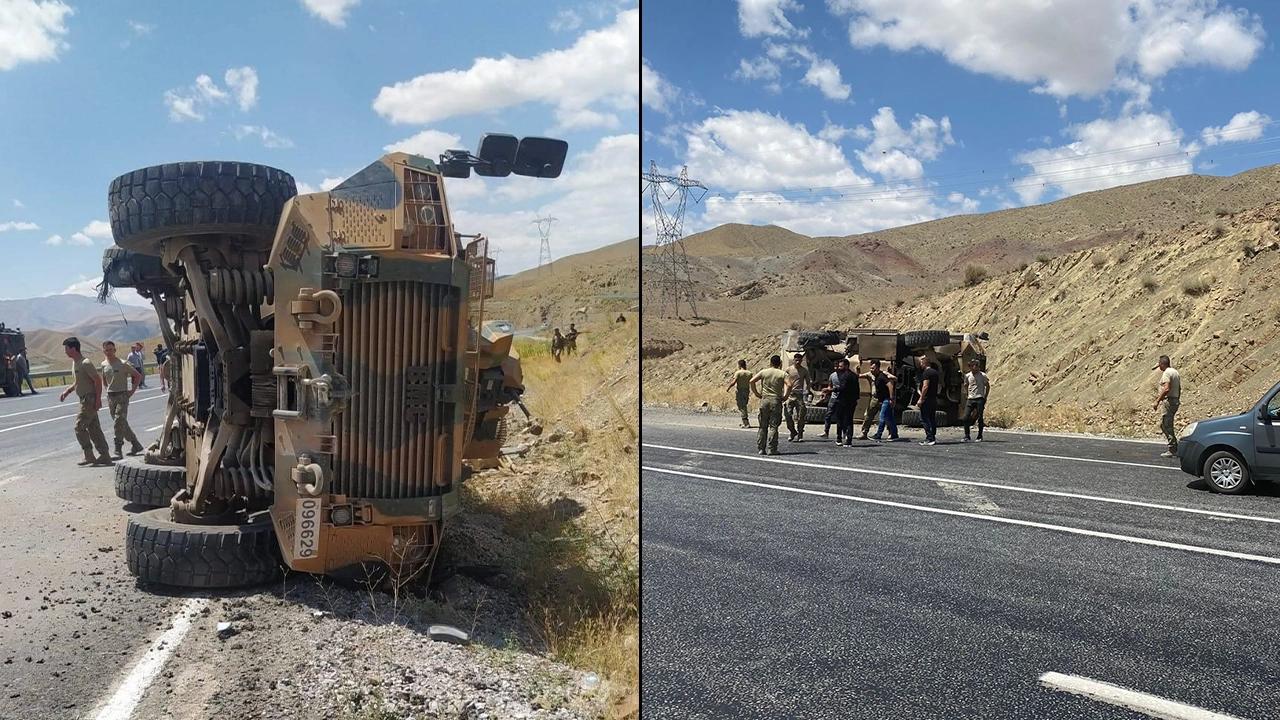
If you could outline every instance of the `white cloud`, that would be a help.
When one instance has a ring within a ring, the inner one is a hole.
[[[958,192],[950,192],[947,197],[947,201],[953,205],[958,205],[957,211],[961,213],[971,213],[976,212],[979,206],[979,202],[966,196],[962,193]]]
[[[817,137],[831,143],[838,143],[845,137],[852,134],[855,130],[834,123],[824,114],[825,123],[823,128],[817,133]]]
[[[794,0],[738,0],[738,20],[741,34],[746,37],[771,36],[788,36],[805,35],[807,31],[797,29],[785,16],[786,11],[799,11],[802,7]]]
[[[1206,146],[1212,146],[1221,143],[1256,140],[1262,136],[1266,128],[1272,121],[1269,116],[1255,110],[1235,114],[1226,125],[1219,127],[1207,127],[1202,130],[1201,137]]]
[[[1246,11],[1220,6],[1218,0],[1062,0],[1029,4],[1022,0],[985,0],[977,10],[971,4],[944,0],[826,0],[831,12],[850,17],[850,41],[857,47],[884,46],[897,51],[924,49],[940,53],[956,65],[975,72],[1036,84],[1038,90],[1061,98],[1073,95],[1091,96],[1112,89],[1118,78],[1132,71],[1146,81],[1158,79],[1177,67],[1205,64],[1234,71],[1245,67],[1258,55],[1264,36],[1260,21]]]
[[[134,35],[139,37],[147,35],[154,31],[155,25],[132,20],[128,20],[127,23]]]
[[[323,191],[327,191],[332,189],[343,182],[347,178],[343,177],[325,177],[320,184],[320,189]]]
[[[110,241],[113,237],[112,231],[110,225],[107,221],[97,220],[93,220],[78,232],[87,238]]]
[[[718,116],[708,118],[687,130],[687,160],[690,176],[706,182],[709,186],[737,190],[759,190],[786,187],[823,187],[837,185],[869,185],[870,181],[858,175],[836,144],[811,135],[802,124],[794,124],[781,117],[757,111],[730,110]]]
[[[806,84],[818,88],[828,99],[839,100],[847,100],[851,92],[851,87],[841,81],[841,74],[839,69],[832,61],[820,58],[814,60],[802,80]]]
[[[923,161],[936,159],[945,146],[954,144],[949,117],[944,116],[939,122],[925,115],[915,115],[909,128],[903,128],[897,123],[893,108],[881,107],[871,121],[872,127],[870,131],[860,127],[856,135],[861,139],[870,139],[870,143],[863,149],[858,151],[857,155],[864,168],[888,180],[913,180],[924,176]]]
[[[427,129],[407,138],[383,147],[384,152],[404,152],[414,154],[434,160],[446,150],[463,148],[460,135],[435,130]]]
[[[605,128],[610,129],[618,127],[620,122],[616,114],[610,113],[604,113],[586,108],[569,109],[563,108],[558,108],[555,114],[557,131],[597,128]]]
[[[63,38],[67,33],[66,19],[75,12],[67,5],[59,0],[9,0],[0,6],[0,71],[9,70],[24,62],[37,62],[57,59],[59,52],[69,47]]]
[[[543,191],[554,196],[537,208],[512,211],[485,211],[469,201],[458,201],[460,191],[475,179],[458,182],[450,180],[446,188],[453,206],[453,217],[459,232],[483,232],[500,252],[499,273],[508,273],[537,265],[540,238],[532,221],[539,215],[551,215],[560,219],[552,228],[551,244],[554,259],[636,236],[639,219],[635,193],[640,146],[639,135],[634,133],[602,137],[592,149],[572,157],[562,176],[555,180],[518,178],[526,187],[515,192],[520,196]],[[490,187],[503,187],[510,179],[495,180]]]
[[[728,223],[777,225],[799,233],[815,236],[839,236],[868,232],[935,219],[954,212],[945,212],[934,205],[931,199],[915,191],[900,194],[890,193],[876,196],[873,202],[867,199],[847,200],[835,196],[807,202],[792,202],[775,193],[740,193],[731,198],[708,197],[705,202],[705,212],[688,223],[690,233]]]
[[[246,111],[250,109],[256,104],[257,98],[258,77],[255,68],[248,66],[237,68],[231,68],[226,71],[224,78],[225,82],[235,95],[237,103],[241,111]]]
[[[55,234],[48,237],[45,242],[47,245],[54,246],[70,245],[85,246],[89,246],[93,245],[93,240],[85,235],[81,232],[77,232],[72,235],[70,239],[65,239],[61,234]]]
[[[1032,173],[1013,182],[1011,186],[1025,204],[1039,202],[1046,193],[1054,190],[1067,195],[1184,174],[1191,172],[1193,159],[1200,150],[1198,143],[1182,144],[1183,134],[1167,115],[1143,113],[1111,120],[1101,119],[1068,127],[1066,133],[1075,140],[1065,145],[1022,153],[1015,160],[1031,167]]]
[[[644,105],[664,114],[669,113],[670,105],[679,91],[649,65],[646,59],[642,64],[642,97]]]
[[[24,208],[25,206],[23,202],[19,199],[15,198],[12,201],[14,208]]]
[[[639,11],[632,9],[618,14],[612,26],[583,33],[569,49],[547,51],[531,58],[519,58],[508,55],[500,58],[478,57],[469,69],[429,73],[381,89],[373,103],[374,110],[393,123],[430,123],[456,116],[490,112],[531,102],[553,104],[562,120],[601,102],[616,110],[634,109],[638,103],[637,90],[640,84]]]
[[[303,4],[310,14],[336,27],[345,27],[346,16],[354,6],[358,5],[360,0],[302,0]]]
[[[292,148],[294,144],[292,140],[277,133],[264,126],[248,125],[240,124],[231,128],[233,134],[239,140],[249,137],[254,137],[260,140],[264,147],[272,149]]]
[[[740,59],[738,70],[734,72],[734,77],[747,80],[760,80],[777,81],[780,76],[780,69],[776,63],[767,57],[762,56],[754,59]]]
[[[223,89],[207,73],[197,76],[194,83],[189,87],[171,89],[165,92],[163,98],[171,120],[181,122],[187,120],[204,121],[207,109],[229,102],[234,94],[237,104],[242,111],[248,110],[256,103],[258,79],[256,72],[251,66],[231,68],[225,72],[224,79],[230,90]]]
[[[0,222],[0,232],[36,230],[40,228],[36,223],[21,221]]]
[[[101,276],[95,277],[80,275],[78,280],[70,284],[58,294],[70,294],[87,296],[96,298],[98,294],[97,286],[102,280]],[[123,291],[116,288],[111,295],[111,299],[124,305],[152,308],[151,303],[133,291]]]
[[[769,58],[793,66],[800,66],[807,63],[808,67],[805,74],[801,79],[802,83],[819,89],[827,98],[835,100],[848,100],[852,87],[842,82],[840,69],[833,62],[818,55],[808,46],[796,44],[776,44],[766,42],[766,54],[769,59],[761,58],[757,61],[770,62]],[[745,69],[745,61],[740,64],[737,74],[742,74]],[[752,68],[751,72],[759,69],[768,72],[767,68]]]
[[[572,9],[561,9],[549,23],[549,28],[555,32],[574,31],[581,27],[583,22],[582,18],[577,12]]]

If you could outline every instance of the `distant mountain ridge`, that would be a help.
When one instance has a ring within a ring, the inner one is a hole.
[[[0,301],[0,322],[8,327],[30,331],[38,329],[63,332],[67,334],[126,342],[141,341],[161,334],[154,311],[140,307],[118,304],[113,301],[103,304],[88,296],[68,294]]]

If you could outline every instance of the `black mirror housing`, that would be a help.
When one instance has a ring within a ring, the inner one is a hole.
[[[513,163],[515,162],[520,142],[515,136],[507,134],[487,133],[482,138],[479,146],[478,155],[481,162],[475,166],[477,175],[488,177],[506,177],[511,173]]]
[[[567,153],[568,145],[566,141],[551,138],[537,137],[527,137],[520,140],[511,171],[518,175],[541,178],[556,178],[561,174]]]

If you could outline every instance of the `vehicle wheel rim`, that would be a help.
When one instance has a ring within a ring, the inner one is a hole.
[[[1229,490],[1237,487],[1241,482],[1243,477],[1242,468],[1239,462],[1233,458],[1219,458],[1213,462],[1210,472],[1210,478],[1213,483],[1220,488]]]

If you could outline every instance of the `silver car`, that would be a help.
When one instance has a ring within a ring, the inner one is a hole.
[[[1234,494],[1244,493],[1254,482],[1280,482],[1280,383],[1276,383],[1249,411],[1241,414],[1196,421],[1185,427],[1178,444],[1178,453],[1181,469],[1188,474],[1203,478],[1211,491]]]

